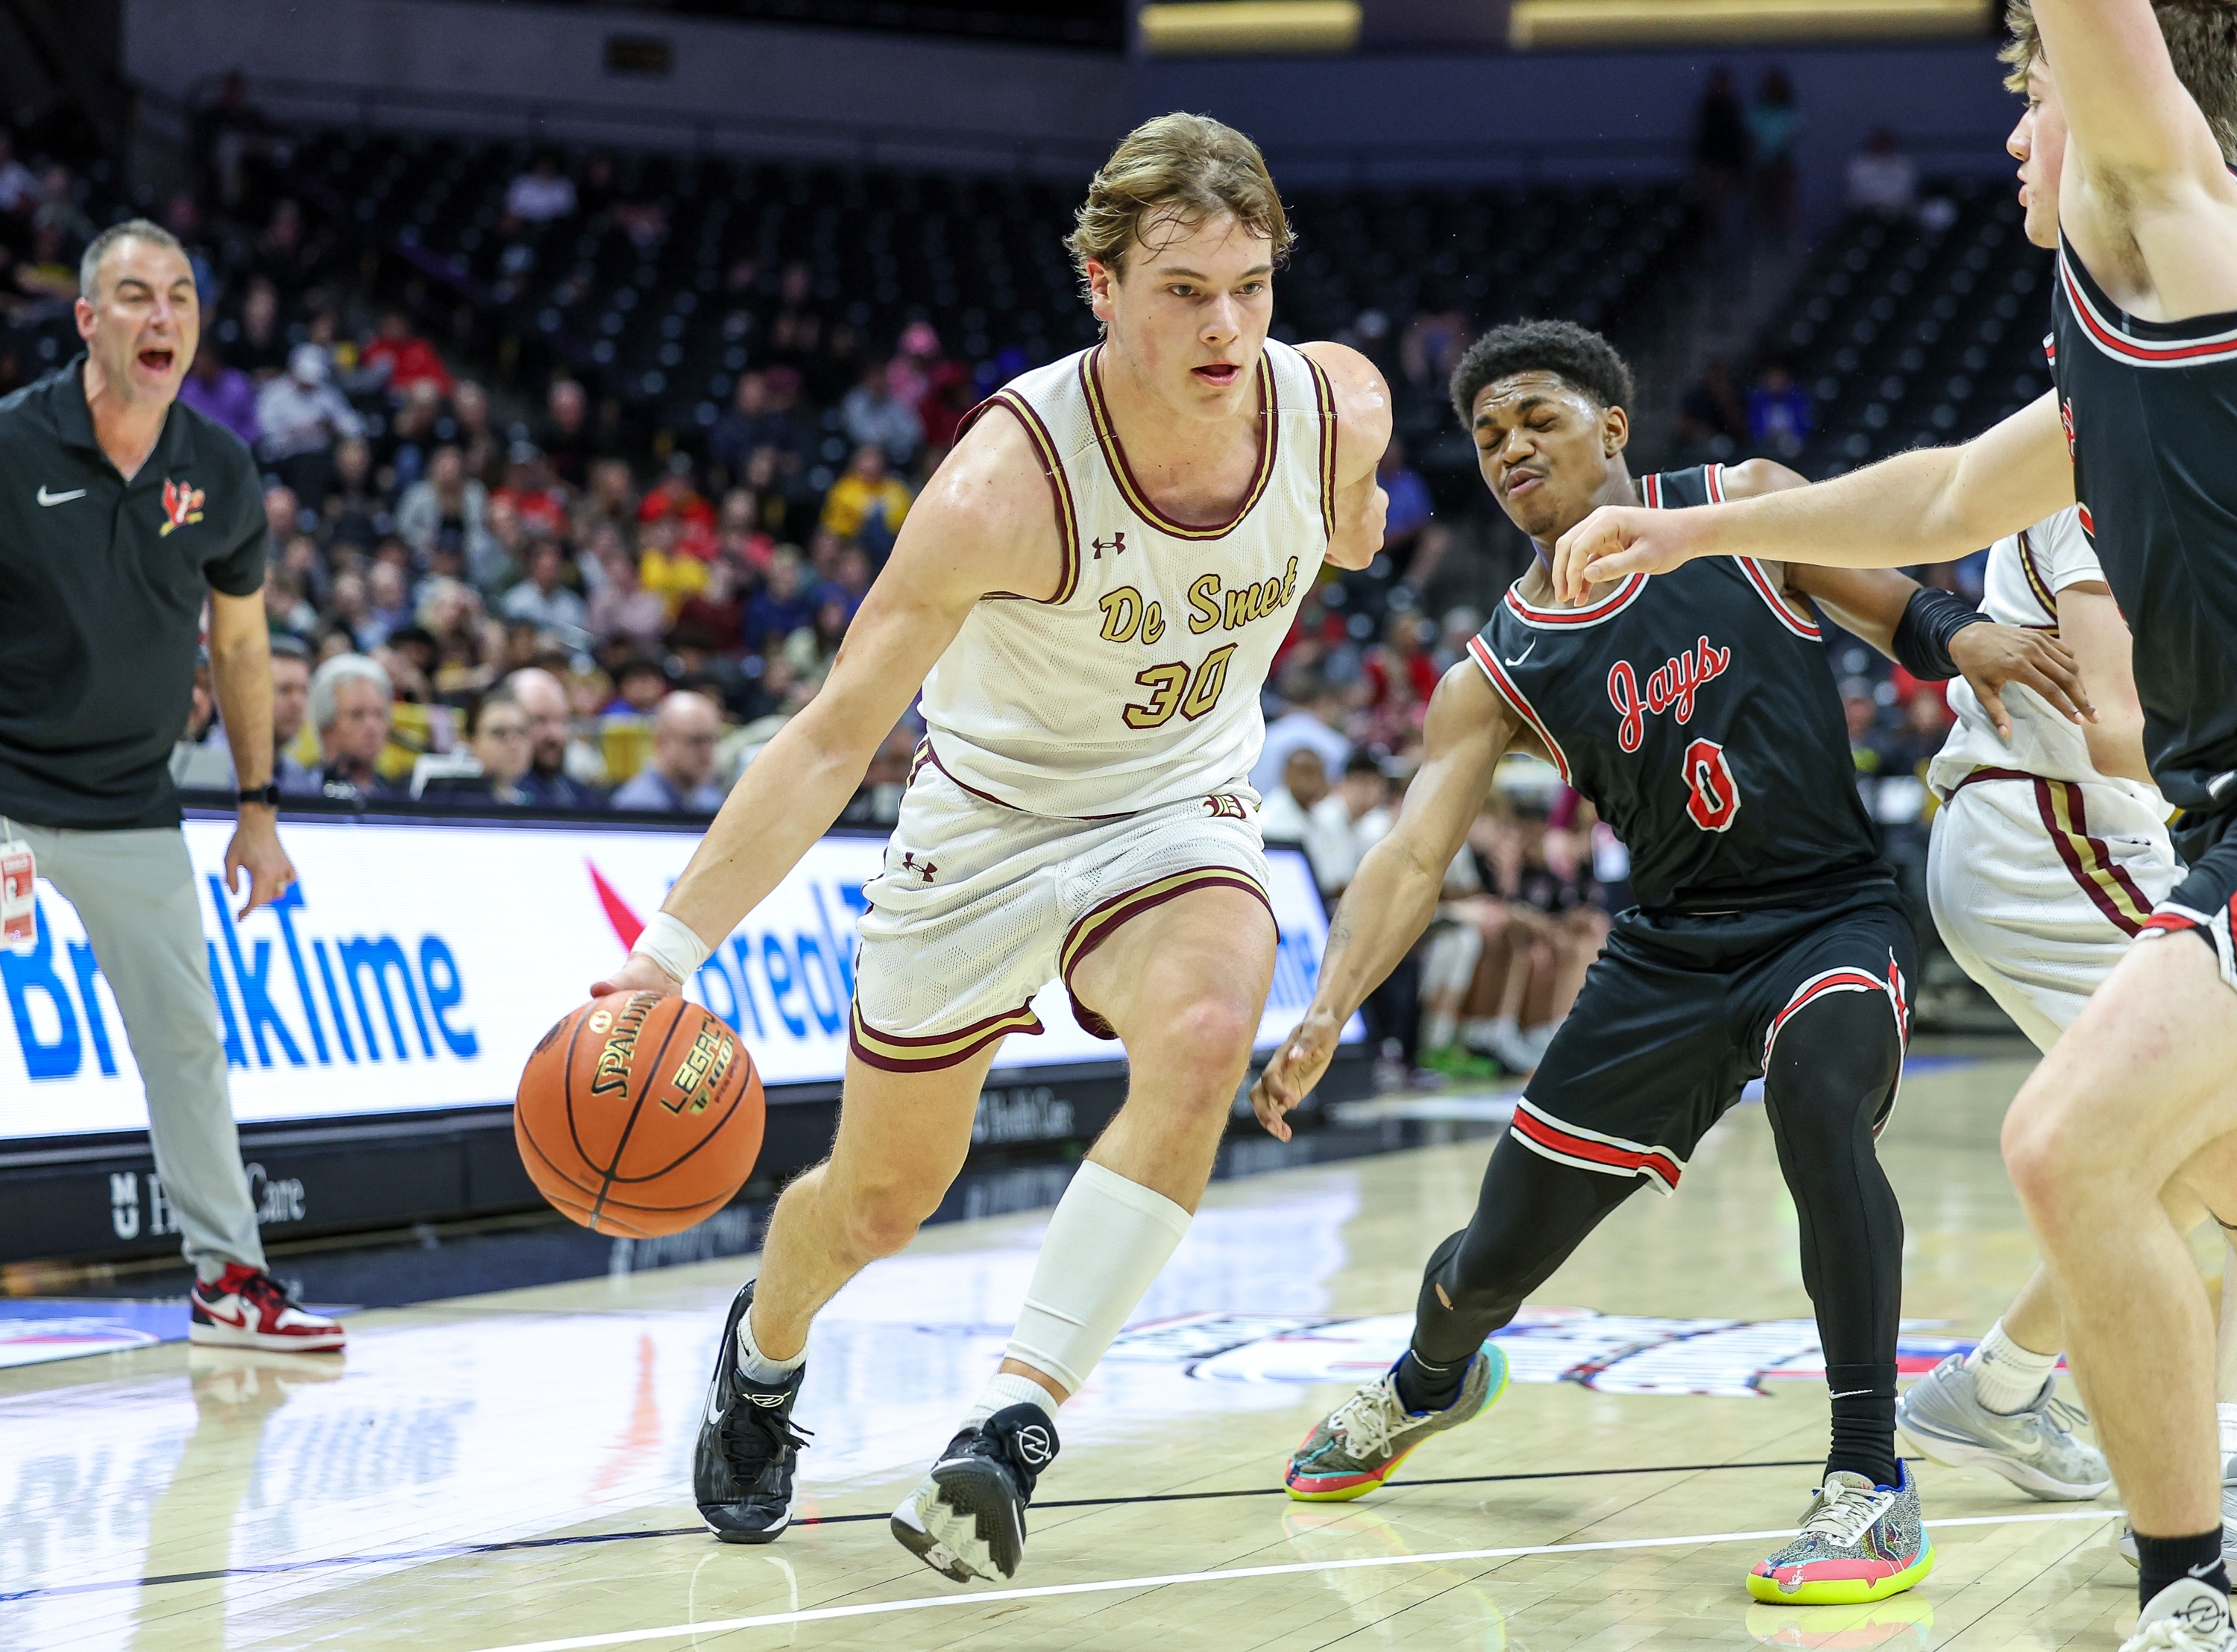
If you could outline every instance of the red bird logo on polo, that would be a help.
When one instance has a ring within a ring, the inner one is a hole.
[[[203,491],[188,484],[174,480],[167,480],[164,485],[162,501],[167,521],[159,531],[159,536],[167,536],[177,528],[202,521],[205,499]]]

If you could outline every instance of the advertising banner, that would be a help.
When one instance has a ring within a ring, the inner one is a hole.
[[[235,1113],[243,1122],[339,1118],[509,1102],[533,1043],[615,965],[690,859],[696,833],[288,819],[282,836],[300,879],[278,905],[235,924],[221,877],[230,820],[188,820],[187,826]],[[686,991],[740,1031],[769,1085],[835,1081],[844,1072],[856,916],[864,909],[863,884],[879,872],[884,840],[868,836],[824,839],[714,954]],[[145,1128],[143,1090],[114,999],[72,907],[41,880],[35,942],[0,951],[0,1142]],[[1272,896],[1283,936],[1260,1043],[1269,1048],[1293,1026],[1310,1001],[1326,937],[1326,918],[1301,852],[1272,849]],[[1034,1002],[1046,1033],[1007,1040],[996,1070],[1112,1060],[1118,1050],[1079,1028],[1059,984]]]

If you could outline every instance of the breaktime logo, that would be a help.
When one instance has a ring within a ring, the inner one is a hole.
[[[244,936],[234,918],[221,877],[203,879],[214,912],[217,938],[204,941],[227,1063],[231,1068],[310,1068],[472,1059],[480,1053],[480,1038],[465,1014],[465,987],[453,949],[439,933],[423,934],[412,946],[393,934],[338,934],[323,925],[300,881],[268,907],[277,935]],[[25,952],[0,951],[0,984],[26,1071],[32,1081],[76,1078],[91,1063],[103,1076],[115,1076],[122,1029],[111,1027],[95,987],[101,970],[87,941],[57,941],[46,902],[40,902],[36,944]],[[252,914],[248,925],[263,928],[267,921]]]

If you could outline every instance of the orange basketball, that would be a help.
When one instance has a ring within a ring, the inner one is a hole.
[[[764,1089],[749,1054],[731,1029],[704,1008],[678,997],[637,992],[612,994],[575,1010],[546,1033],[529,1058],[518,1089],[514,1117],[516,1139],[525,1166],[539,1191],[560,1213],[595,1232],[647,1238],[681,1232],[725,1206],[743,1185],[756,1161],[764,1132]]]

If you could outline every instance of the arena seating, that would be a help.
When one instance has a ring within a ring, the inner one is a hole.
[[[636,236],[617,214],[594,231],[586,214],[538,228],[505,228],[505,186],[533,157],[526,144],[334,131],[299,148],[295,169],[309,205],[339,215],[363,240],[391,238],[422,273],[454,284],[498,331],[487,343],[530,370],[538,352],[568,362],[660,425],[684,432],[714,420],[739,369],[759,358],[749,312],[771,307],[787,265],[807,264],[816,309],[862,332],[868,349],[883,351],[908,319],[929,319],[951,350],[980,361],[1013,347],[1035,362],[1091,342],[1095,332],[1062,247],[1078,186],[1035,180],[650,155],[617,156],[608,194],[637,208]],[[1394,341],[1417,308],[1458,309],[1479,325],[1525,313],[1565,315],[1605,329],[1625,326],[1693,240],[1693,217],[1675,185],[1646,188],[1309,189],[1290,197],[1298,257],[1282,283],[1278,332],[1294,338],[1336,335],[1369,308],[1385,313]],[[1449,430],[1441,384],[1402,389],[1406,424],[1420,435]],[[581,183],[588,156],[569,155],[564,168]]]
[[[1855,214],[1826,237],[1782,313],[1758,342],[1761,359],[1784,360],[1816,403],[1818,425],[1797,465],[1813,477],[1839,473],[1907,447],[1966,439],[2041,395],[2051,383],[2041,342],[2047,327],[2051,258],[2025,240],[2019,207],[2008,182],[1983,180],[1932,186],[1922,193],[1954,208],[1896,223],[1870,213]]]

